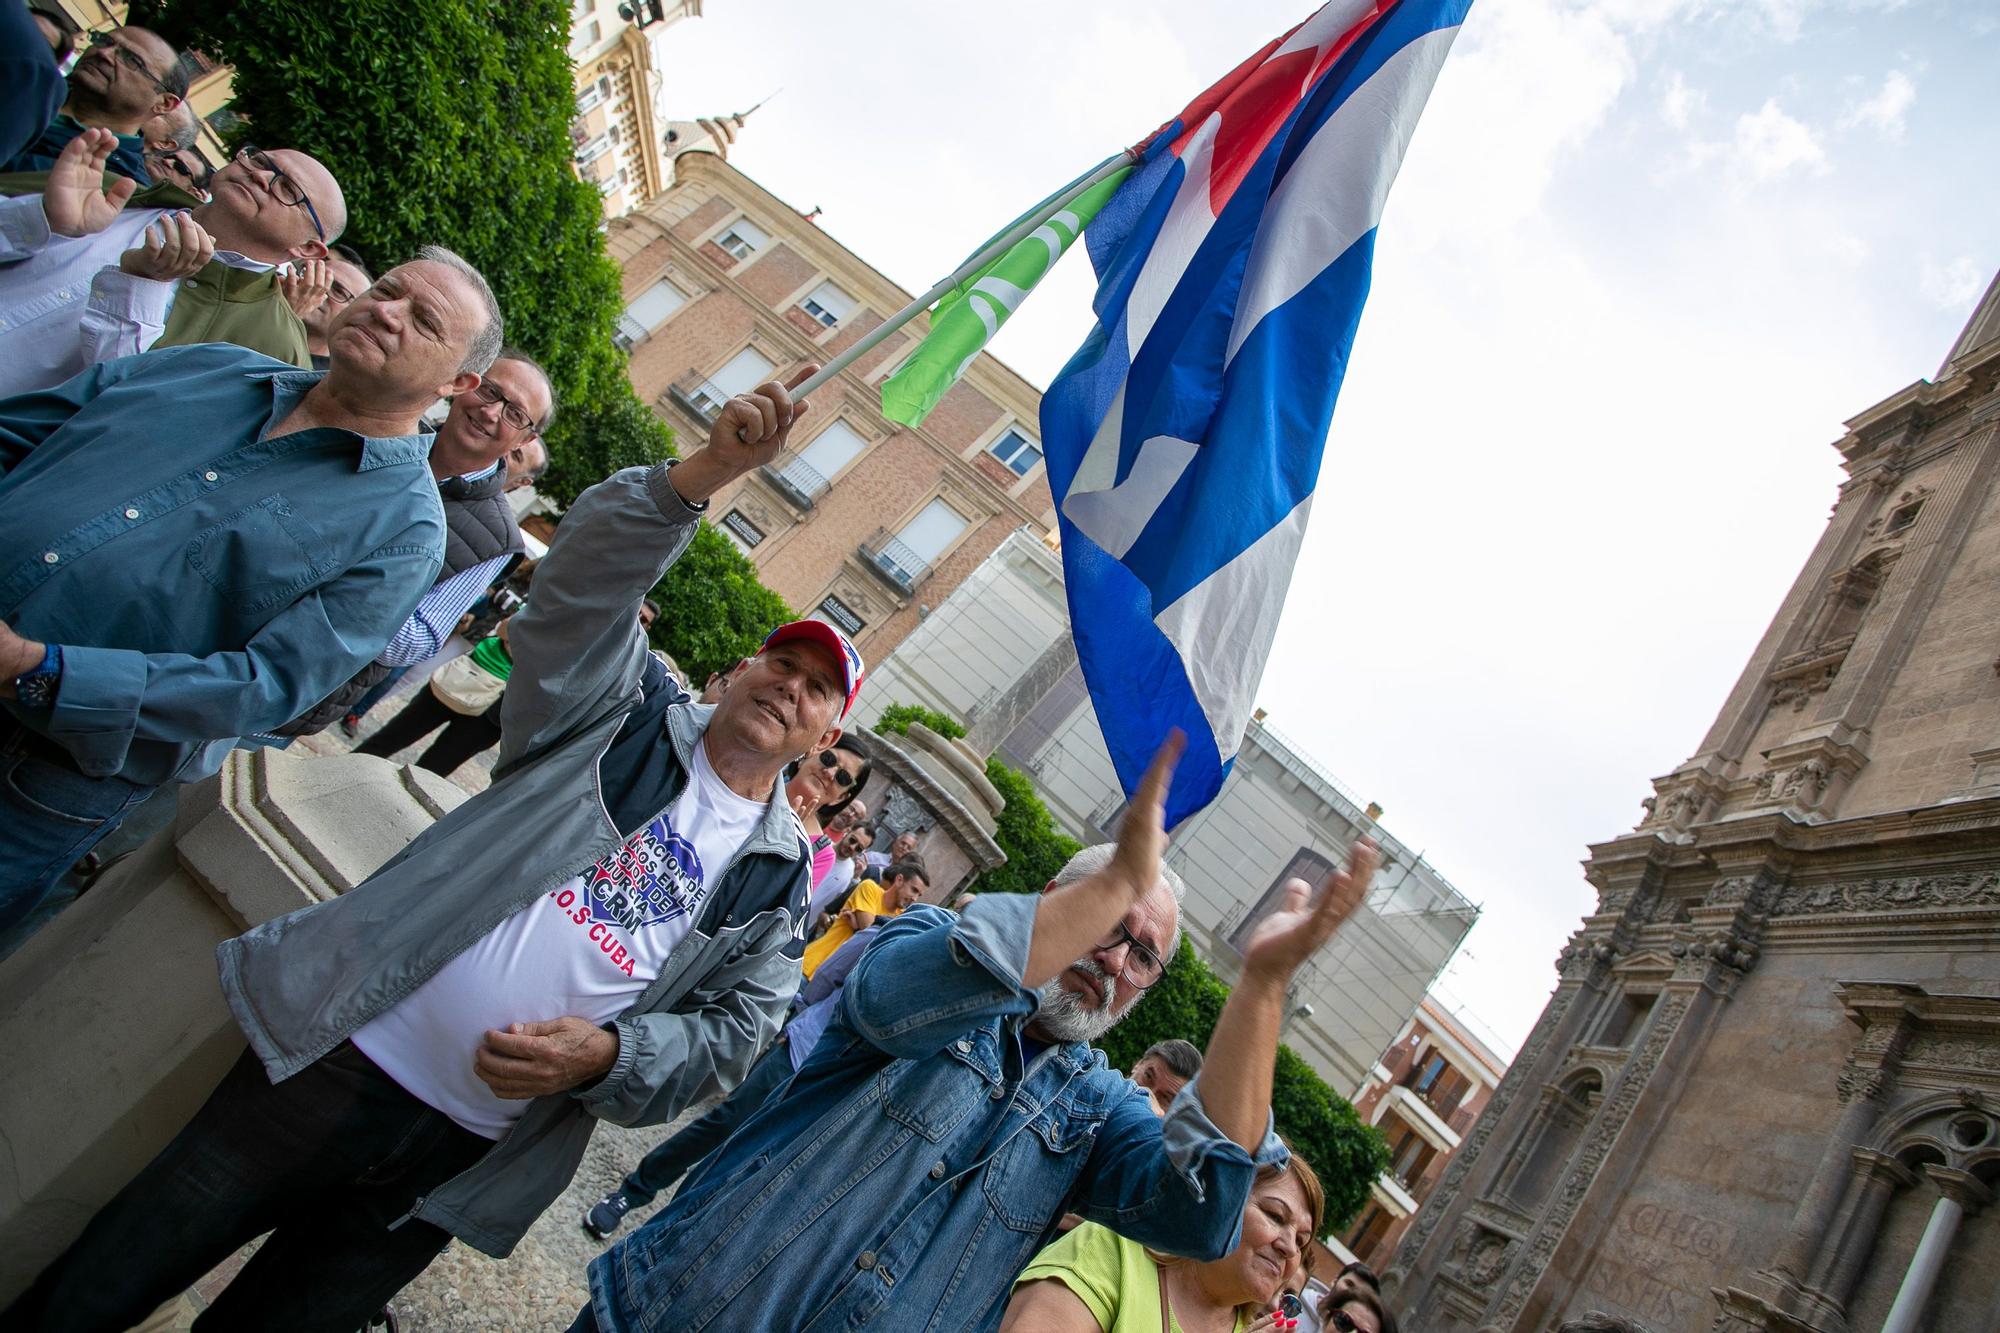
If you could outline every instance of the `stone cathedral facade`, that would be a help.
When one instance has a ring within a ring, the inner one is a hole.
[[[1660,780],[1635,830],[1593,847],[1585,871],[1600,900],[1557,960],[1561,981],[1526,1045],[1399,1249],[1387,1278],[1394,1303],[1425,1333],[1546,1330],[1589,1309],[1624,1314],[1655,1330],[1986,1333],[2000,1324],[2000,758],[2000,280],[1996,280],[1940,370],[1855,417],[1837,444],[1847,476],[1826,529],[1696,754]]]

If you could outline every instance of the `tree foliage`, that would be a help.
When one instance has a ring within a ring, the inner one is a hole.
[[[1279,1046],[1273,1076],[1273,1114],[1279,1133],[1313,1166],[1325,1186],[1327,1198],[1326,1232],[1337,1231],[1353,1218],[1368,1198],[1371,1183],[1389,1164],[1388,1148],[1379,1131],[1362,1123],[1356,1111],[1287,1046]],[[1129,1070],[1151,1045],[1172,1038],[1186,1039],[1205,1050],[1230,989],[1196,953],[1185,935],[1168,970],[1122,1021],[1097,1043],[1116,1067]]]
[[[573,74],[567,51],[569,10],[562,0],[436,0],[417,6],[390,0],[345,0],[338,4],[281,0],[141,0],[131,18],[234,67],[234,111],[260,146],[300,148],[324,162],[341,183],[351,219],[345,237],[377,271],[411,257],[424,243],[449,246],[481,269],[499,297],[509,339],[547,365],[564,406],[548,442],[553,456],[548,491],[560,504],[617,467],[667,457],[672,434],[631,392],[623,356],[610,339],[621,301],[619,272],[603,251],[600,195],[572,172],[569,125],[575,115]]]
[[[675,660],[697,686],[711,672],[725,669],[737,659],[754,654],[771,630],[798,617],[783,599],[760,583],[753,564],[724,536],[705,521],[700,524],[686,551],[649,594],[662,610],[651,631],[652,641]]]

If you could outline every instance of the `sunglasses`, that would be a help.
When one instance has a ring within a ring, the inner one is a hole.
[[[245,145],[238,152],[235,160],[248,166],[253,170],[267,175],[269,182],[265,188],[277,201],[286,206],[304,208],[317,235],[324,242],[327,238],[327,234],[304,188],[282,170],[263,150],[251,145]]]
[[[1345,1310],[1335,1309],[1328,1314],[1325,1320],[1325,1328],[1340,1333],[1360,1333],[1361,1327]]]
[[[843,769],[838,768],[838,760],[833,750],[822,750],[819,755],[819,760],[822,767],[833,771],[832,776],[837,785],[843,788],[851,787],[855,781],[855,776]]]

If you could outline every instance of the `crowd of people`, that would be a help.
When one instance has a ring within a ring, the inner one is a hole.
[[[418,762],[440,773],[497,746],[494,780],[342,896],[256,927],[218,949],[220,988],[248,1048],[199,1111],[0,1317],[0,1329],[117,1330],[136,1324],[251,1239],[266,1238],[196,1325],[351,1333],[456,1239],[503,1258],[571,1181],[596,1125],[658,1125],[710,1104],[581,1219],[604,1242],[573,1330],[845,1327],[1396,1333],[1372,1272],[1351,1264],[1328,1284],[1311,1277],[1314,1240],[1329,1223],[1317,1174],[1273,1132],[1270,1084],[1287,985],[1365,895],[1378,857],[1364,841],[1321,886],[1294,881],[1245,943],[1241,975],[1207,1043],[1161,1042],[1124,1075],[1093,1047],[1163,975],[1180,937],[1181,881],[1165,864],[1161,814],[1179,742],[1162,747],[1111,844],[1085,848],[1037,896],[960,894],[941,906],[915,830],[868,817],[869,752],[844,734],[866,667],[846,635],[817,619],[775,626],[758,650],[691,689],[649,645],[650,590],[682,553],[716,492],[776,456],[810,407],[791,392],[816,366],[731,399],[684,460],[614,473],[572,504],[546,557],[530,566],[507,493],[540,475],[558,402],[550,375],[507,341],[494,291],[473,264],[436,244],[377,273],[339,240],[350,219],[334,169],[296,149],[244,147],[212,173],[195,151],[184,64],[166,40],[137,26],[83,35],[60,9],[0,0],[0,59],[8,70],[0,172],[0,931],[32,929],[48,891],[125,820],[249,746],[280,746],[338,723],[349,735],[407,672],[424,683],[360,749],[385,758],[435,735]],[[628,1216],[678,1185],[666,1206],[620,1240]]]

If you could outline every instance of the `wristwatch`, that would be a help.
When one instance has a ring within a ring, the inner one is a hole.
[[[61,671],[61,654],[58,645],[46,644],[41,662],[29,671],[17,675],[14,680],[17,702],[26,707],[46,710],[54,708]]]

